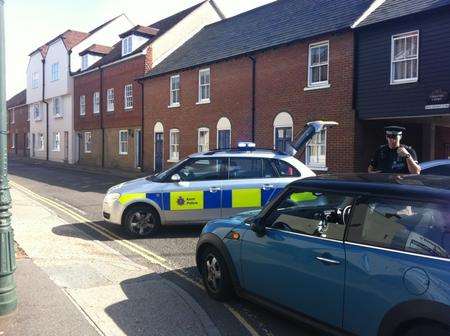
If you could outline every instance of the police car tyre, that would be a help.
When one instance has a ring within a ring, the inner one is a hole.
[[[234,292],[229,271],[225,260],[219,251],[215,248],[209,245],[203,252],[201,258],[201,271],[204,285],[208,294],[217,301],[227,301],[233,296]]]
[[[397,335],[408,336],[446,336],[450,335],[450,327],[434,322],[421,322],[412,325],[404,331],[400,331]]]
[[[124,216],[124,225],[129,233],[136,235],[141,237],[154,235],[159,229],[161,225],[159,216],[156,210],[149,205],[136,205],[128,208]]]

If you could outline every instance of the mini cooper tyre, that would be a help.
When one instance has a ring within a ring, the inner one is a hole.
[[[136,236],[143,237],[147,237],[156,234],[159,229],[161,225],[159,216],[155,209],[150,206],[142,205],[138,205],[134,206],[131,206],[126,212],[124,216],[124,225],[128,232]]]
[[[220,252],[215,248],[209,245],[203,252],[201,256],[201,267],[203,282],[207,292],[213,299],[220,301],[227,301],[232,297],[234,293],[229,271],[225,260]]]
[[[450,328],[439,323],[431,322],[424,322],[420,323],[417,323],[413,325],[405,331],[398,333],[398,335],[409,336],[445,336],[450,335]]]

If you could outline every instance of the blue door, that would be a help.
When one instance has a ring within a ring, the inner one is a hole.
[[[344,293],[345,255],[343,239],[345,229],[344,216],[339,215],[337,209],[344,210],[353,202],[352,198],[341,195],[292,190],[287,192],[268,214],[262,219],[267,228],[266,234],[261,237],[249,229],[243,238],[242,255],[242,267],[244,288],[251,293],[262,297],[283,306],[297,311],[336,327],[342,327],[342,313]]]
[[[227,149],[231,147],[231,130],[219,130],[218,133],[218,149]]]

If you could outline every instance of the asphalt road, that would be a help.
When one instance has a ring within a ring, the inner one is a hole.
[[[45,164],[40,164],[18,161],[11,161],[9,165],[9,176],[11,180],[28,189],[38,194],[55,201],[112,232],[122,240],[130,241],[157,255],[166,259],[172,268],[182,271],[190,279],[200,283],[200,278],[195,265],[195,248],[201,230],[200,226],[189,226],[163,227],[156,237],[148,238],[136,238],[129,235],[120,227],[106,222],[102,219],[101,210],[104,194],[109,187],[122,182],[127,179],[107,174],[85,172],[59,167],[50,167]],[[322,335],[306,325],[301,325],[247,301],[236,299],[229,304],[259,335]],[[248,330],[241,325],[232,314],[226,313],[227,310],[220,307],[222,305],[211,301],[205,292],[176,274],[161,268],[161,274],[171,281],[184,288],[208,313],[223,334],[236,335],[248,334]],[[102,240],[115,249],[136,262],[144,265],[150,262],[126,248],[113,239],[109,240],[83,223],[74,223],[72,219],[69,223],[75,225],[95,239]],[[61,212],[57,214],[65,220],[67,215]],[[65,234],[63,228],[56,234]]]

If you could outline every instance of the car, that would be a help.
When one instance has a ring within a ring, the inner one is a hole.
[[[196,256],[197,266],[208,294],[214,299],[225,301],[236,294],[261,304],[275,311],[335,334],[365,335],[369,336],[416,335],[449,336],[450,330],[450,178],[430,175],[350,174],[346,175],[325,175],[298,180],[290,184],[279,195],[260,211],[211,221],[204,227],[197,245]]]
[[[421,168],[421,174],[428,174],[439,175],[450,176],[450,160],[433,160],[435,161],[431,161],[425,162],[420,164]]]
[[[212,219],[230,216],[242,211],[259,208],[268,202],[289,183],[297,179],[315,175],[313,171],[297,159],[293,155],[311,139],[313,135],[328,127],[335,126],[335,122],[316,121],[308,123],[295,142],[287,147],[288,153],[264,149],[257,149],[253,143],[242,143],[239,148],[217,150],[194,154],[160,174],[123,183],[109,189],[103,201],[103,217],[108,221],[122,225],[135,235],[146,236],[154,234],[161,225],[171,224],[196,223],[203,224]]]

